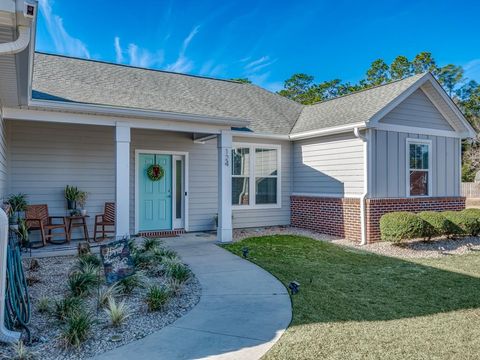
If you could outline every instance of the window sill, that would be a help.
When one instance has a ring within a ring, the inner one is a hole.
[[[271,209],[277,209],[281,208],[281,204],[265,204],[263,205],[232,205],[232,211],[243,210],[252,210]]]

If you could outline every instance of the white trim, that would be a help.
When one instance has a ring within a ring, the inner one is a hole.
[[[184,124],[173,120],[151,119],[136,119],[121,117],[111,117],[103,115],[93,114],[85,114],[50,111],[26,109],[14,108],[3,108],[4,115],[4,119],[60,123],[88,125],[105,126],[115,126],[116,122],[126,120],[130,121],[131,128],[158,130],[213,134],[220,134],[221,128],[217,126],[205,124]]]
[[[281,178],[283,173],[281,167],[281,144],[264,144],[254,143],[234,142],[232,146],[232,150],[236,148],[250,148],[250,157],[249,192],[249,205],[232,205],[232,210],[271,209],[282,208],[281,199],[282,195]],[[269,149],[273,149],[277,150],[277,204],[255,204],[255,187],[256,183],[255,168],[255,148]]]
[[[459,133],[454,131],[431,129],[418,127],[390,124],[380,123],[374,127],[376,130],[393,131],[398,132],[420,134],[424,135],[439,136],[457,138],[461,139],[462,138],[468,137],[466,133]]]
[[[426,198],[433,197],[432,190],[433,192],[433,181],[432,176],[433,172],[432,166],[433,162],[432,157],[433,159],[433,149],[432,140],[427,139],[411,138],[406,138],[406,161],[405,165],[406,169],[406,198]],[[410,195],[410,158],[409,145],[411,144],[427,144],[428,146],[428,195],[414,196]]]
[[[172,155],[172,159],[173,161],[173,156],[177,155],[184,156],[184,186],[186,195],[184,197],[184,227],[185,231],[189,231],[189,214],[188,210],[189,204],[189,187],[188,176],[189,156],[188,152],[175,151],[155,150],[135,149],[135,187],[134,191],[135,195],[135,233],[137,234],[139,231],[139,179],[138,175],[139,169],[139,154],[157,154]],[[174,228],[174,212],[173,214],[174,206],[174,197],[172,193],[172,231]],[[172,191],[173,193],[173,183],[172,185]],[[173,162],[172,165],[173,168]],[[172,173],[173,176],[173,170]]]
[[[368,147],[371,146],[371,139],[370,132],[371,130],[367,129],[367,133],[363,135],[360,132],[358,128],[354,128],[354,135],[362,141],[363,157],[363,192],[360,198],[360,213],[361,235],[361,241],[360,245],[366,245],[368,240],[367,237],[367,230],[366,207],[365,200],[368,195],[368,183],[369,179],[368,176],[370,172],[369,170],[368,153]]]
[[[180,229],[185,228],[185,192],[185,155],[172,155],[172,196],[174,200],[172,202],[172,217],[173,229]],[[176,204],[176,196],[177,188],[176,184],[177,176],[177,169],[176,164],[177,160],[181,162],[182,173],[181,186],[181,201],[182,210],[180,219],[176,218],[177,207]]]
[[[316,130],[307,131],[298,133],[292,134],[288,137],[292,140],[298,140],[311,138],[323,136],[351,131],[355,128],[359,128],[361,129],[366,127],[366,125],[363,121],[358,123],[350,124],[333,127]]]
[[[343,194],[339,193],[304,193],[294,192],[293,191],[292,196],[308,197],[323,198],[352,198],[359,199],[363,196],[360,194],[351,194],[347,193]]]
[[[250,120],[225,117],[213,116],[208,116],[193,114],[152,110],[137,109],[124,107],[94,104],[72,103],[47,100],[36,100],[32,99],[29,103],[29,106],[36,107],[40,107],[48,110],[65,111],[76,111],[108,115],[117,115],[130,117],[162,119],[209,124],[235,126],[247,126],[250,122]]]
[[[284,140],[290,140],[290,135],[269,134],[250,132],[248,131],[232,130],[232,135],[235,137],[246,137],[267,139]]]

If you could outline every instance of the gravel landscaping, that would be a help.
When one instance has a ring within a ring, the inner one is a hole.
[[[97,286],[88,296],[83,296],[84,306],[92,317],[93,322],[86,341],[77,348],[71,346],[67,347],[61,339],[62,330],[66,325],[55,317],[54,313],[55,301],[69,296],[70,291],[67,285],[68,275],[78,260],[77,256],[38,258],[39,269],[26,271],[26,277],[33,283],[29,288],[31,299],[32,314],[30,327],[33,343],[27,348],[40,359],[85,359],[123,345],[146,336],[166,326],[185,314],[197,304],[200,298],[201,290],[200,284],[193,274],[177,288],[177,292],[172,294],[165,305],[158,311],[150,311],[145,300],[147,293],[152,286],[166,287],[170,286],[171,278],[162,271],[155,273],[144,271],[147,275],[144,280],[147,284],[135,288],[131,293],[120,295],[116,297],[117,304],[124,301],[128,308],[129,316],[122,325],[115,327],[111,325],[110,318],[102,307],[97,310],[98,298]],[[40,300],[48,297],[49,311],[43,311],[39,306]],[[0,358],[12,358],[5,348],[0,348]],[[31,259],[24,259],[24,268],[28,270]]]
[[[251,237],[255,237],[275,235],[290,235],[305,236],[316,240],[325,241],[352,248],[359,249],[386,256],[401,258],[437,258],[452,255],[459,255],[480,252],[480,237],[464,237],[455,239],[439,238],[428,242],[420,240],[409,240],[405,241],[400,245],[395,245],[390,242],[378,242],[361,246],[358,242],[318,233],[309,230],[286,226],[276,226],[274,227],[243,229],[234,230],[234,241],[239,241]]]

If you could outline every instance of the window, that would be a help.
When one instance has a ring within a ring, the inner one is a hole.
[[[407,169],[407,189],[408,195],[413,197],[420,196],[427,196],[431,195],[431,142],[428,140],[407,139],[407,162],[408,160]]]
[[[279,195],[279,171],[280,147],[269,145],[254,145],[247,144],[243,145],[237,145],[232,151],[232,205],[240,207],[275,207],[280,206]]]

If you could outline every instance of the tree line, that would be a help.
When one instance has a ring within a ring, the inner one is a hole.
[[[373,61],[362,79],[356,83],[345,82],[340,79],[335,79],[317,82],[313,76],[305,73],[296,73],[284,82],[284,87],[277,94],[306,105],[312,104],[354,92],[385,84],[417,74],[429,72],[433,75],[461,110],[474,128],[478,131],[480,127],[480,84],[474,80],[466,78],[463,67],[453,64],[448,64],[444,66],[439,66],[430,52],[420,52],[411,60],[402,55],[397,56],[389,65],[382,58]],[[480,141],[478,137],[472,141],[465,141],[462,146],[463,165],[462,170],[462,181],[473,181],[476,172],[480,170]],[[233,79],[235,80],[250,83],[249,79]]]

